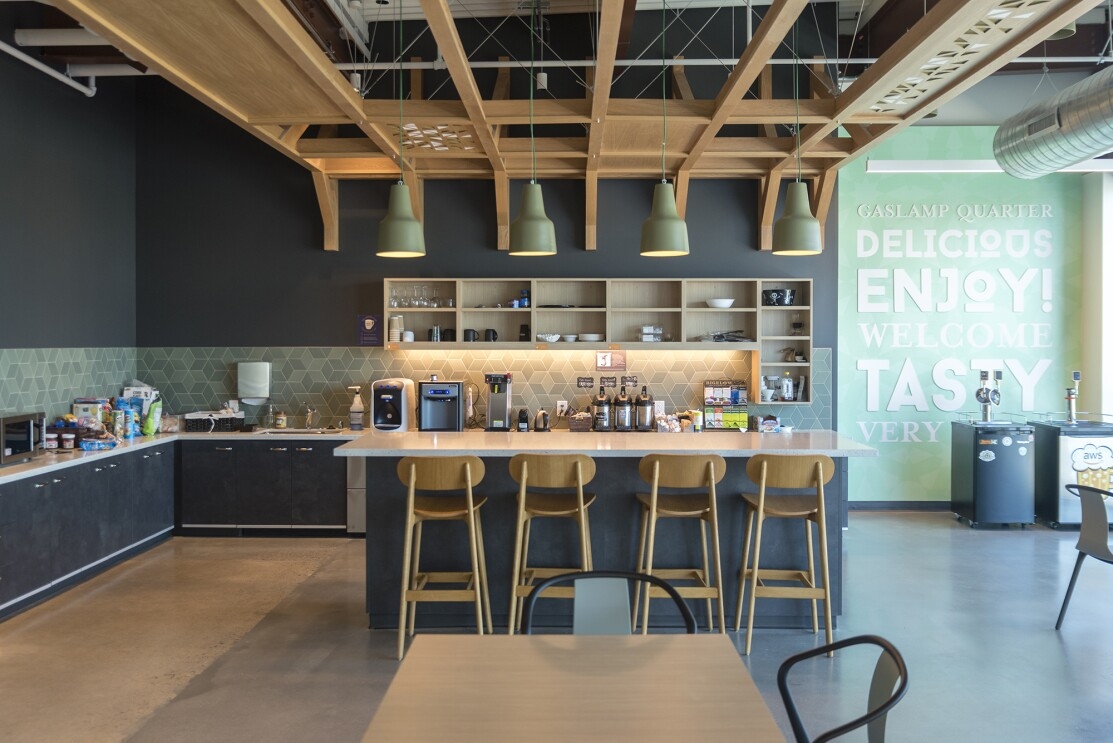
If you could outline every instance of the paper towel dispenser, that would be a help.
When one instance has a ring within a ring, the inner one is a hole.
[[[238,382],[237,395],[245,404],[258,405],[263,404],[270,396],[271,362],[237,362],[237,376]]]

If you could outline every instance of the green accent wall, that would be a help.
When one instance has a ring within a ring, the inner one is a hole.
[[[877,459],[850,461],[850,499],[864,501],[945,501],[950,499],[950,422],[965,415],[980,417],[980,407],[974,397],[981,369],[1002,371],[1001,404],[993,416],[1024,421],[1043,412],[1064,410],[1063,391],[1080,362],[1081,175],[1053,174],[1031,182],[1003,174],[867,174],[865,158],[845,166],[839,177],[839,257],[838,430],[879,450]],[[872,151],[870,160],[992,160],[993,127],[912,127]]]

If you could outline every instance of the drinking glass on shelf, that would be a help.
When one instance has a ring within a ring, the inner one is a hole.
[[[392,287],[390,291],[389,307],[394,308],[400,307],[399,306],[398,290],[396,287]]]
[[[428,286],[422,284],[421,291],[420,306],[425,307],[430,307],[430,301],[428,297]]]
[[[399,289],[399,307],[406,308],[411,307],[411,301],[408,295],[404,289]]]
[[[439,296],[439,290],[435,285],[432,289],[432,296],[430,300],[430,307],[437,308],[441,307],[441,302]]]

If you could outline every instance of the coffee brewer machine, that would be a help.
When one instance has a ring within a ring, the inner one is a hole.
[[[511,399],[512,377],[511,373],[486,373],[484,379],[487,389],[487,407],[486,430],[491,431],[511,431]]]
[[[410,430],[411,422],[411,410],[415,403],[413,380],[398,378],[390,378],[375,381],[372,386],[372,423],[376,430],[391,432],[405,432]]]

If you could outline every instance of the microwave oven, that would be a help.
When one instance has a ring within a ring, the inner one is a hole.
[[[30,461],[41,447],[45,423],[45,412],[21,414],[0,415],[0,466]]]

